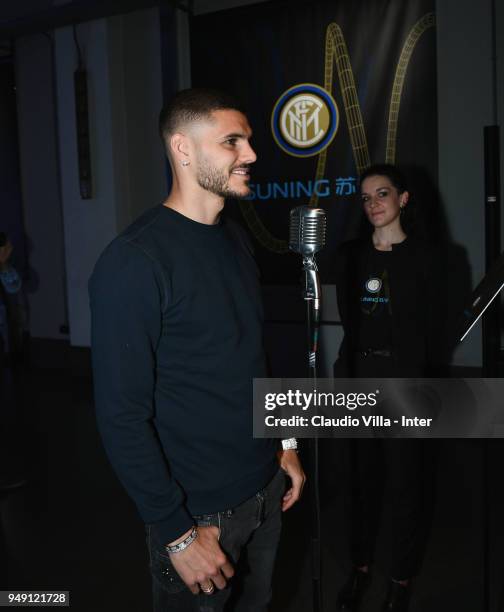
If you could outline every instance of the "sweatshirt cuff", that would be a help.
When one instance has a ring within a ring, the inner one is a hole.
[[[165,520],[152,523],[152,525],[156,530],[156,534],[162,544],[166,545],[179,538],[192,527],[195,523],[194,519],[186,509],[185,507],[180,506]]]

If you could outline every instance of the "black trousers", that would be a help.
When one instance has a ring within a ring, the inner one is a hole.
[[[417,573],[423,552],[426,530],[425,522],[424,493],[425,488],[424,439],[360,439],[348,441],[348,462],[351,487],[352,515],[352,560],[357,567],[372,563],[377,534],[382,524],[385,530],[384,535],[390,559],[390,576],[397,580],[409,579]],[[394,357],[356,356],[354,367],[355,377],[395,377],[397,370]],[[413,368],[410,376],[420,375]]]
[[[352,474],[352,555],[354,564],[358,567],[372,564],[376,538],[382,524],[390,562],[390,576],[397,580],[409,579],[417,573],[421,560],[425,536],[423,501],[423,451],[424,441],[417,439],[361,439],[350,441],[349,447],[350,463]]]

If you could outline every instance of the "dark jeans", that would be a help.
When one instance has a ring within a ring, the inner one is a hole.
[[[235,569],[235,575],[223,591],[216,589],[212,595],[192,594],[174,569],[164,548],[164,544],[156,536],[155,526],[147,526],[147,542],[149,550],[153,587],[154,612],[221,612],[225,610],[235,612],[266,612],[271,596],[271,582],[276,553],[281,531],[281,500],[285,491],[285,475],[281,469],[267,486],[251,498],[235,508],[209,515],[194,517],[198,524],[202,526],[214,525],[220,528],[220,545]]]

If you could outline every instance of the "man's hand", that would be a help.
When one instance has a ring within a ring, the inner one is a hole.
[[[278,453],[278,457],[280,466],[283,470],[291,479],[292,486],[284,495],[282,503],[282,511],[286,511],[298,501],[301,495],[303,487],[306,481],[306,477],[301,465],[297,452],[294,450],[280,450]]]
[[[198,593],[201,585],[205,590],[213,584],[219,589],[223,589],[226,585],[226,581],[233,576],[234,570],[220,547],[218,540],[219,534],[219,529],[213,525],[208,527],[198,527],[198,537],[186,548],[180,552],[170,554],[170,559],[175,569],[188,587],[194,594]],[[190,529],[185,535],[170,544],[174,544],[186,538],[190,534]]]

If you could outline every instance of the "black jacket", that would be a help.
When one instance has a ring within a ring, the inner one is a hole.
[[[427,372],[429,367],[437,361],[436,355],[440,353],[438,343],[440,338],[439,327],[442,323],[444,309],[441,300],[439,264],[436,258],[436,251],[430,245],[413,237],[408,237],[404,242],[393,246],[394,252],[400,256],[391,258],[389,272],[390,290],[393,302],[392,317],[392,349],[397,377],[417,375],[419,371]],[[368,260],[372,255],[374,247],[370,238],[351,241],[341,246],[338,252],[336,263],[336,283],[338,304],[344,331],[344,337],[334,371],[335,377],[354,376],[352,365],[353,355],[359,348],[357,343],[359,336],[361,283],[366,273]]]

